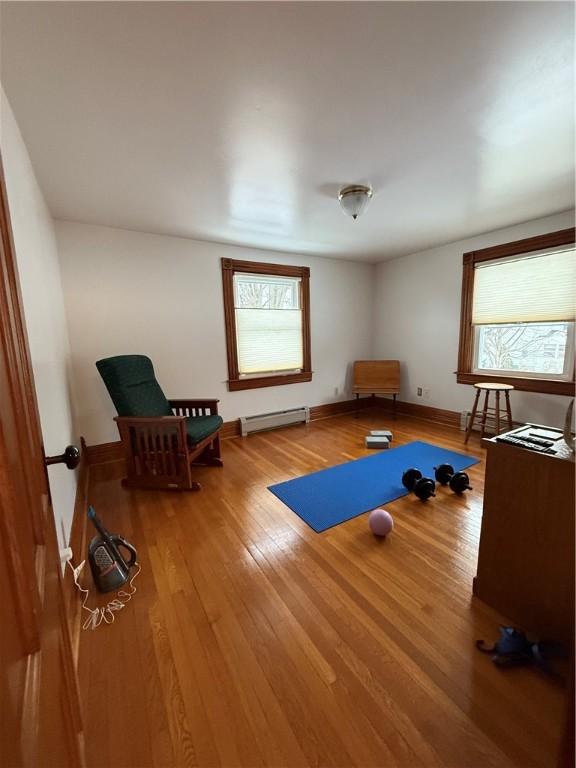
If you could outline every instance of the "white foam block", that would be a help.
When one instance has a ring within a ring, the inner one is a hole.
[[[385,449],[389,447],[390,442],[388,438],[383,436],[379,436],[367,435],[365,438],[365,444],[366,448],[373,449]]]
[[[371,436],[380,437],[385,437],[390,441],[392,441],[393,437],[393,435],[391,431],[387,430],[372,430],[370,433]]]

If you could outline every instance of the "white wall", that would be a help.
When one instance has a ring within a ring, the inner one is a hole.
[[[1,91],[0,140],[24,311],[46,455],[61,453],[67,444],[78,442],[73,425],[73,410],[69,382],[70,352],[53,221],[36,180],[23,140],[6,97]],[[75,498],[76,476],[60,464],[49,468],[50,484],[59,540],[62,547],[68,541]]]
[[[80,430],[90,445],[118,439],[114,408],[94,364],[100,358],[123,353],[143,353],[152,357],[159,380],[168,397],[218,397],[224,420],[285,407],[320,404],[350,397],[350,369],[352,361],[371,356],[373,265],[271,252],[69,222],[56,222],[56,227],[70,335]],[[226,390],[227,366],[220,257],[310,266],[311,274],[311,333],[313,382],[234,392]]]
[[[457,384],[455,374],[458,354],[462,266],[462,253],[469,251],[574,226],[574,211],[541,219],[378,264],[376,275],[374,318],[374,356],[402,360],[402,400],[457,411],[471,408],[474,392],[472,386]],[[514,418],[518,420],[562,426],[569,401],[567,397],[515,392],[510,396]],[[416,395],[418,386],[431,390],[427,401]]]

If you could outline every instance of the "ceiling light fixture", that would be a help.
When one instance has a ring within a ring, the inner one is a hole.
[[[364,185],[355,184],[345,186],[339,191],[338,198],[344,213],[350,216],[355,220],[364,211],[373,195],[373,191],[371,187]]]

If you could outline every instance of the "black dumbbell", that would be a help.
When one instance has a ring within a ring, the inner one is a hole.
[[[415,494],[420,500],[425,501],[430,497],[435,495],[435,482],[430,478],[423,477],[422,473],[417,468],[410,468],[403,473],[402,479],[402,483],[406,489]]]
[[[472,489],[469,483],[469,476],[464,472],[454,472],[454,468],[449,464],[442,464],[435,468],[435,476],[437,481],[442,485],[448,485],[452,491],[458,494],[462,494],[464,491]]]

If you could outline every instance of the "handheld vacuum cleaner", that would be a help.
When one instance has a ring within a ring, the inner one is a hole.
[[[92,506],[88,510],[88,517],[92,522],[99,535],[92,538],[88,547],[88,558],[94,582],[98,590],[104,593],[117,590],[130,579],[130,569],[136,564],[137,554],[135,547],[118,534],[110,534],[103,525]],[[121,549],[128,553],[127,558],[122,555]]]

